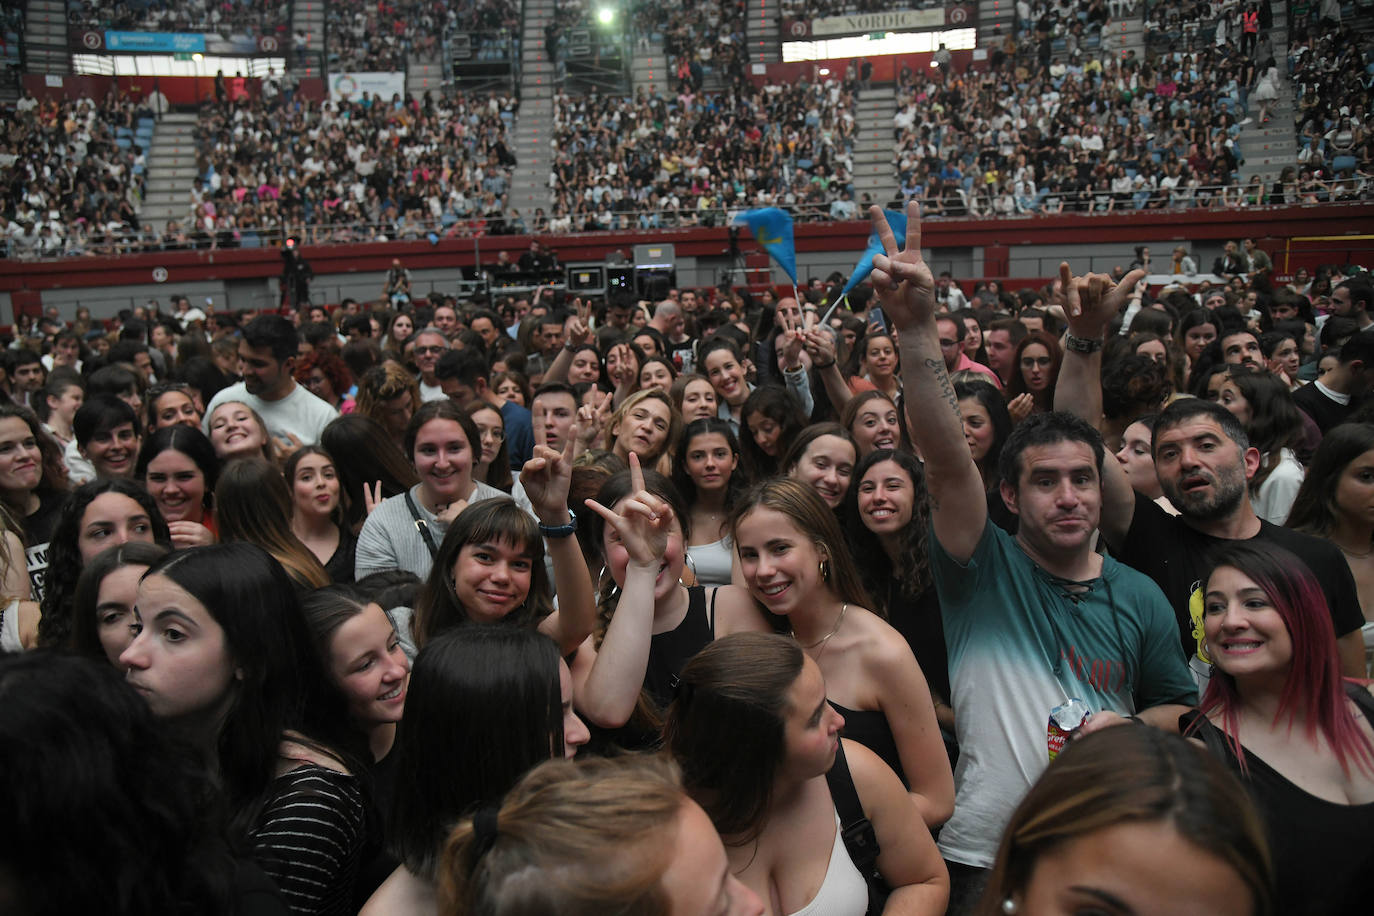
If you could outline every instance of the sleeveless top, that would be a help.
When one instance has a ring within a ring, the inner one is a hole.
[[[1276,891],[1274,912],[1294,916],[1352,916],[1370,913],[1370,900],[1374,893],[1374,844],[1369,843],[1374,831],[1374,804],[1346,805],[1319,798],[1299,788],[1257,756],[1243,748],[1247,773],[1242,774],[1230,740],[1205,717],[1192,713],[1196,733],[1203,737],[1209,729],[1222,741],[1226,765],[1242,780],[1265,825],[1275,865]],[[1360,704],[1366,715],[1374,722],[1366,705]]]
[[[836,830],[830,858],[824,880],[816,895],[810,902],[789,916],[864,916],[868,909],[869,893],[867,882],[853,862],[843,841],[839,813],[835,813]]]
[[[714,588],[708,603],[705,587],[689,587],[689,605],[685,616],[674,629],[652,635],[643,688],[662,714],[672,702],[680,671],[689,660],[714,640]],[[625,751],[653,750],[661,745],[661,733],[635,714],[626,724],[617,728],[602,728],[591,722],[586,723],[591,734],[587,752],[602,755]]]
[[[715,590],[712,589],[709,611],[704,586],[695,586],[688,589],[689,605],[683,619],[673,630],[652,635],[644,683],[644,688],[661,710],[666,710],[672,699],[680,671],[688,661],[714,640],[714,606]]]
[[[829,699],[829,704],[846,719],[842,736],[865,746],[881,758],[909,788],[909,784],[902,767],[896,742],[885,714],[880,710],[851,710]]]
[[[733,555],[731,538],[726,537],[712,543],[687,547],[686,552],[690,567],[694,572],[700,586],[717,586],[731,584],[732,560]]]

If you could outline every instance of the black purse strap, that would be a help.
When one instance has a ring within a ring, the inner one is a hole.
[[[841,835],[847,851],[854,865],[865,878],[870,888],[870,901],[874,896],[877,859],[880,853],[880,847],[872,824],[865,814],[850,773],[841,742],[836,754],[835,761],[826,777],[831,797],[841,822]]]
[[[421,514],[409,491],[404,494],[407,507],[414,520],[415,527],[422,535],[432,559],[437,557],[438,549],[427,522]]]

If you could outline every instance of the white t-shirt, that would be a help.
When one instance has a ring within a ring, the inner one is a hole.
[[[209,423],[214,410],[225,402],[241,402],[253,408],[263,419],[271,436],[284,438],[293,433],[304,445],[317,444],[325,426],[338,416],[336,409],[298,384],[289,395],[277,401],[266,401],[247,392],[244,383],[240,382],[218,392],[207,407],[202,427],[207,437],[210,432]]]
[[[422,402],[441,400],[447,398],[441,387],[436,385],[432,387],[420,378],[419,387]]]

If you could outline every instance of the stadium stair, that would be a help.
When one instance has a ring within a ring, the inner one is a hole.
[[[161,233],[169,219],[180,220],[185,227],[190,215],[190,193],[198,178],[196,161],[197,153],[194,133],[198,118],[196,113],[167,113],[155,125],[147,158],[148,164],[145,194],[140,213],[141,219],[152,224]]]
[[[308,58],[303,60],[295,53],[301,49],[293,48],[287,68],[301,71],[301,76],[319,76],[323,74],[310,72],[310,61],[324,61],[325,43],[325,19],[324,0],[295,0],[292,12],[292,35],[303,32],[307,37],[305,51],[310,52]]]
[[[779,32],[780,24],[777,13],[778,5],[776,1],[771,3],[766,0],[748,0],[746,31],[750,63],[773,63],[781,61]]]
[[[1284,166],[1296,165],[1298,149],[1295,126],[1295,100],[1293,86],[1285,63],[1288,51],[1287,9],[1283,4],[1273,4],[1273,27],[1257,50],[1256,59],[1261,65],[1271,54],[1277,62],[1281,76],[1278,88],[1278,97],[1272,105],[1270,120],[1262,125],[1258,118],[1258,102],[1249,100],[1249,123],[1244,123],[1237,141],[1245,160],[1238,169],[1241,185],[1247,184],[1253,176],[1259,175],[1268,186],[1276,182]]]
[[[549,182],[553,157],[551,146],[553,118],[554,68],[545,50],[544,29],[554,15],[555,0],[526,0],[521,47],[521,90],[519,114],[514,134],[514,153],[517,160],[508,197],[508,206],[518,210],[528,225],[532,227],[535,210],[542,208],[547,215],[552,209]]]
[[[26,11],[25,32],[26,61],[28,73],[65,74],[70,72],[70,50],[68,41],[66,4],[57,0],[29,0]]]
[[[658,94],[666,97],[670,94],[672,85],[672,75],[663,48],[661,39],[655,40],[651,37],[642,37],[635,49],[631,63],[632,91],[637,97],[641,91],[647,96]]]
[[[407,58],[406,81],[406,92],[415,99],[422,99],[426,92],[434,92],[437,97],[442,90],[445,81],[444,66],[439,60],[432,58],[425,58],[412,54]]]
[[[895,113],[895,97],[891,85],[860,90],[855,114],[856,138],[854,149],[854,171],[855,201],[861,203],[866,192],[873,202],[885,207],[897,193],[898,185],[893,159],[893,132],[892,119]]]

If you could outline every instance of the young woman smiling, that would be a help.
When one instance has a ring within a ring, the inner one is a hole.
[[[728,533],[729,504],[743,489],[739,446],[726,421],[713,417],[688,423],[674,466],[674,485],[690,507],[684,530],[690,532],[687,538],[688,563],[696,577],[696,584],[708,586],[728,585],[732,580],[734,552]]]
[[[134,477],[143,481],[169,528],[174,547],[202,546],[214,542],[216,537],[212,506],[214,489],[218,480],[219,461],[209,440],[196,428],[179,424],[161,428],[148,437],[139,453]]]
[[[503,495],[498,489],[474,480],[471,472],[481,453],[480,433],[466,412],[448,399],[426,402],[416,411],[405,430],[403,448],[410,457],[419,480],[410,490],[384,500],[365,520],[358,541],[354,575],[359,579],[374,572],[403,569],[423,578],[428,577],[445,531],[462,510],[480,501]]]
[[[860,458],[879,448],[911,448],[905,442],[896,403],[884,393],[876,391],[863,391],[848,401],[842,414],[841,423],[850,433],[857,447]]]
[[[1245,784],[1267,827],[1276,871],[1275,913],[1352,914],[1365,912],[1374,852],[1362,841],[1374,824],[1374,702],[1368,685],[1342,679],[1331,619],[1320,586],[1297,557],[1266,542],[1233,540],[1215,554],[1215,566],[1203,587],[1202,648],[1215,666],[1191,727]]]
[[[323,566],[330,580],[336,583],[353,582],[357,539],[344,523],[340,502],[341,492],[336,468],[332,456],[317,446],[305,446],[293,453],[284,467],[284,476],[291,489],[292,500],[291,523],[292,532]]]
[[[670,397],[681,413],[685,424],[695,420],[718,416],[718,399],[712,383],[700,375],[685,373],[677,377],[669,389]]]
[[[779,479],[756,485],[738,503],[730,521],[747,590],[781,626],[787,626],[825,674],[831,702],[849,723],[848,735],[875,751],[907,784],[925,822],[932,827],[944,822],[953,811],[954,782],[939,730],[930,689],[905,639],[866,606],[870,603],[834,515],[811,487],[792,479]]]
[[[220,460],[226,462],[241,458],[261,457],[269,461],[274,460],[275,450],[272,439],[262,419],[253,408],[241,402],[227,401],[218,405],[207,420],[208,435]]]
[[[812,487],[831,510],[839,509],[850,489],[857,450],[852,438],[840,423],[828,422],[808,426],[798,434],[781,465],[783,473]]]

